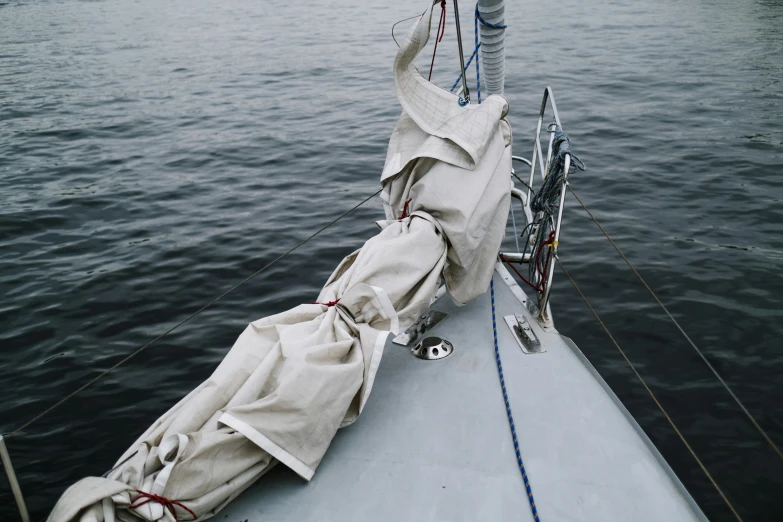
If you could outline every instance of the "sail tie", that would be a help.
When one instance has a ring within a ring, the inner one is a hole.
[[[413,198],[409,198],[409,199],[405,201],[403,208],[402,213],[398,219],[398,220],[402,220],[407,218],[408,217],[409,217],[408,211],[409,213],[409,204],[411,203],[412,199]]]
[[[190,514],[195,521],[198,518],[196,514],[190,509],[180,502],[167,499],[164,497],[154,494],[145,492],[137,489],[138,496],[131,502],[129,509],[136,509],[148,503],[155,502],[170,510],[175,520],[179,520],[179,519],[175,510],[175,506],[182,508]],[[137,501],[142,500],[141,503]]]
[[[336,306],[339,303],[340,299],[339,297],[338,299],[324,303],[318,302],[313,302],[310,304],[316,304],[325,306],[330,307]]]

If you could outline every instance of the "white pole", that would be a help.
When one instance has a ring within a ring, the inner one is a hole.
[[[0,458],[4,467],[14,496],[21,516],[22,522],[30,522],[30,517],[27,509],[24,500],[16,475],[13,468],[3,435],[0,435]]]
[[[491,28],[479,23],[479,34],[481,46],[480,50],[481,58],[481,83],[487,94],[503,94],[504,90],[505,70],[505,29]],[[505,11],[504,0],[478,0],[478,9],[483,20],[494,25],[505,25]]]

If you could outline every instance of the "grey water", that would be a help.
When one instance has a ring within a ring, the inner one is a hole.
[[[333,2],[7,0],[0,9],[0,432],[11,432],[377,190],[389,136],[399,112],[390,72],[396,48],[390,32],[392,23],[425,10],[426,2]],[[589,170],[573,175],[572,186],[775,441],[783,447],[783,178],[783,1],[712,0],[508,2],[506,94],[515,135],[514,154],[530,156],[535,121],[545,85],[552,85],[564,127]],[[376,231],[374,220],[383,217],[377,197],[297,251],[7,441],[34,519],[43,519],[65,487],[84,476],[102,474],[151,422],[210,374],[248,322],[312,300],[337,263]],[[560,257],[745,521],[783,520],[783,465],[578,205],[568,197]],[[712,521],[735,520],[562,273],[555,274],[552,303],[558,330],[574,339],[653,440]],[[449,89],[459,71],[450,1],[448,25],[434,64],[433,81]],[[462,30],[467,52],[473,49],[472,4],[461,2]],[[15,520],[13,500],[4,478],[0,480],[0,520]],[[511,225],[503,248],[515,248]],[[412,22],[397,25],[398,39]],[[419,65],[428,70],[430,49]]]

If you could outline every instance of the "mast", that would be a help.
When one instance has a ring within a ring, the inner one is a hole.
[[[479,23],[479,36],[480,42],[482,87],[485,87],[488,94],[503,94],[504,90],[505,70],[505,30],[500,28],[492,28]],[[504,0],[478,0],[478,11],[483,20],[490,24],[501,26],[505,25],[505,11]]]

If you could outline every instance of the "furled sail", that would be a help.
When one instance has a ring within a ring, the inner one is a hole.
[[[505,74],[505,0],[478,0],[477,5],[478,14],[483,22],[479,24],[479,33],[481,61],[481,80],[488,94],[503,94],[504,90]]]
[[[279,462],[308,480],[312,477],[337,430],[358,418],[369,396],[388,335],[406,327],[426,309],[443,279],[453,297],[462,303],[486,291],[508,214],[511,164],[510,128],[504,118],[508,106],[503,98],[491,95],[480,105],[460,107],[455,96],[427,82],[411,63],[429,39],[432,9],[412,29],[398,53],[394,69],[396,89],[403,111],[392,136],[381,181],[387,220],[379,222],[382,231],[342,261],[322,289],[316,304],[308,304],[250,323],[210,378],[158,419],[118,460],[117,467],[104,478],[90,477],[75,484],[64,493],[48,519],[52,522],[168,521],[210,518]]]

